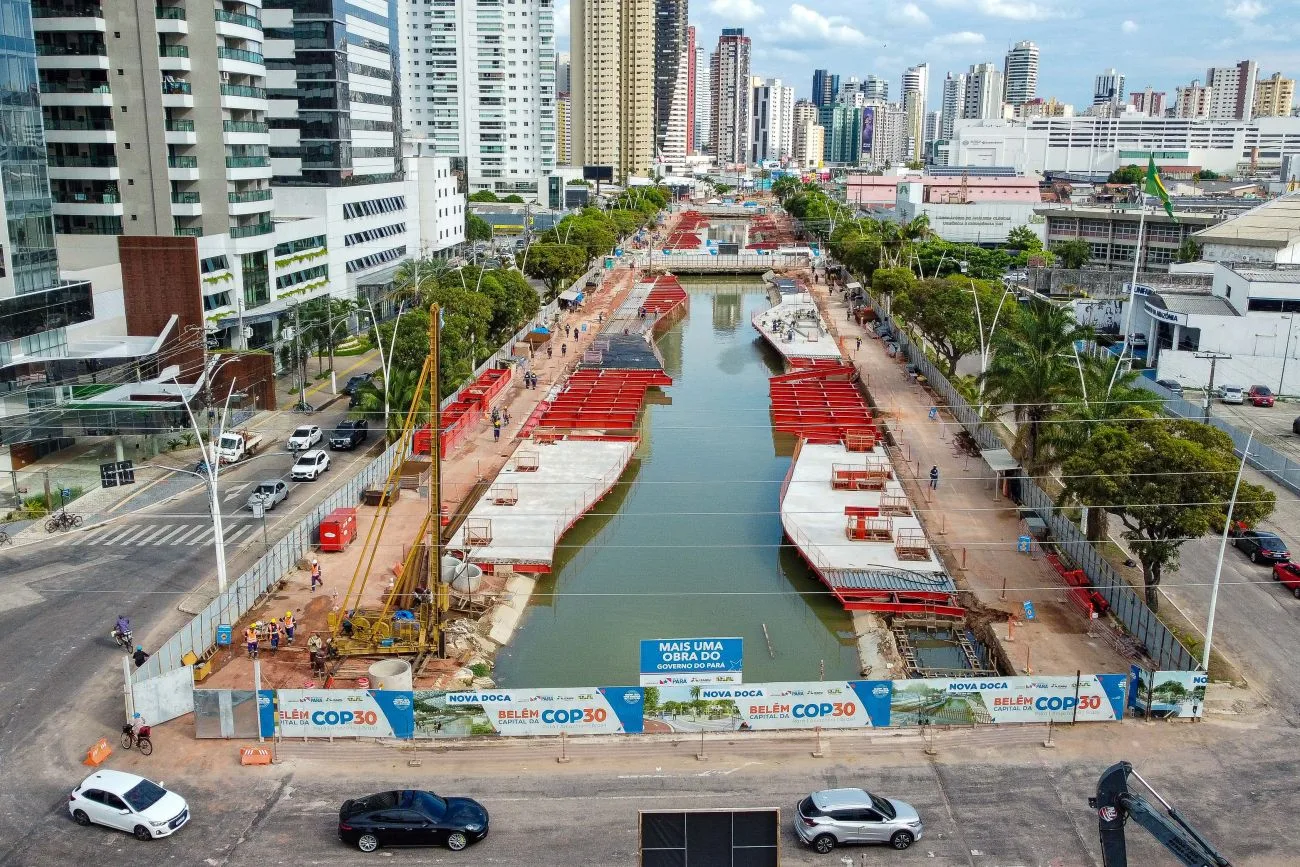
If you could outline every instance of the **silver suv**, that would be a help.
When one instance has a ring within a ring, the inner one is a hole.
[[[848,843],[887,843],[896,849],[903,850],[922,837],[923,825],[918,813],[910,804],[880,797],[859,788],[842,788],[815,792],[798,803],[794,825],[798,837],[820,854],[828,854],[838,845]]]

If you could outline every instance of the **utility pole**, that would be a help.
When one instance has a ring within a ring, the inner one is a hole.
[[[442,586],[441,560],[443,555],[443,541],[441,517],[441,458],[440,439],[441,425],[440,392],[440,346],[441,312],[439,305],[433,303],[430,307],[430,331],[429,335],[430,357],[429,390],[430,412],[430,455],[431,459],[430,508],[429,524],[431,528],[430,567],[433,574],[429,585],[434,592],[435,621],[437,626],[438,655],[441,659],[446,657],[446,642],[442,601],[444,590]],[[450,586],[444,591],[450,593]]]
[[[1288,318],[1288,326],[1287,335],[1279,380],[1279,385],[1277,391],[1278,399],[1282,396],[1285,384],[1285,375],[1288,356],[1292,333],[1292,328],[1294,324],[1295,314],[1291,314]]]
[[[1195,353],[1195,357],[1201,359],[1208,359],[1210,363],[1210,370],[1209,381],[1207,385],[1204,403],[1204,421],[1208,423],[1211,413],[1211,408],[1217,361],[1223,359],[1230,359],[1234,356],[1230,354],[1208,351]]]
[[[305,354],[303,350],[302,331],[300,323],[299,304],[295,303],[293,307],[295,325],[294,326],[294,348],[296,365],[299,369],[300,379],[299,402],[299,408],[305,412],[308,407],[306,397],[307,375]]]

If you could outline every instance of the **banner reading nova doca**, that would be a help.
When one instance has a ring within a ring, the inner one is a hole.
[[[918,679],[894,681],[891,703],[891,724],[896,726],[928,723],[993,723],[1114,721],[1122,718],[1125,701],[1126,675],[1074,675],[952,679]]]
[[[1176,718],[1199,718],[1203,716],[1208,676],[1203,672],[1177,671],[1160,671],[1150,672],[1136,665],[1131,665],[1129,691],[1129,706],[1143,714],[1157,719]]]
[[[411,738],[414,727],[413,698],[411,691],[395,691],[342,689],[318,690],[276,690],[275,695],[275,720],[281,737],[368,737]],[[266,717],[263,709],[263,729]]]
[[[830,681],[751,684],[743,686],[647,687],[645,700],[646,732],[764,730],[778,729],[883,727],[889,725],[891,685],[889,681]]]
[[[504,736],[557,735],[562,732],[572,735],[638,733],[642,731],[644,692],[638,687],[597,687],[539,690],[491,690],[452,692],[423,690],[414,692],[415,737],[458,737],[493,733]]]

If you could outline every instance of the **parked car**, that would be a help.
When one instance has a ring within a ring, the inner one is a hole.
[[[838,845],[849,843],[887,843],[897,850],[906,849],[923,835],[923,824],[916,810],[907,803],[877,796],[859,788],[841,788],[814,792],[797,804],[794,825],[798,837],[820,854],[828,854]]]
[[[1175,380],[1169,379],[1157,379],[1156,384],[1163,387],[1176,397],[1183,397],[1183,388],[1181,384]]]
[[[259,483],[249,496],[246,504],[251,510],[255,503],[260,502],[267,511],[273,510],[277,505],[287,497],[288,487],[284,481],[279,479],[270,479]]]
[[[1245,399],[1245,394],[1244,389],[1238,386],[1225,385],[1220,388],[1218,392],[1221,401],[1225,404],[1234,404],[1239,405],[1244,403]]]
[[[368,423],[366,419],[349,419],[340,423],[333,432],[329,441],[329,448],[336,450],[351,450],[365,442],[368,436]]]
[[[1260,385],[1251,385],[1245,396],[1254,406],[1261,407],[1271,407],[1275,406],[1276,396],[1267,386]]]
[[[1252,562],[1283,562],[1289,560],[1289,551],[1284,541],[1274,533],[1252,529],[1244,529],[1235,538],[1233,544],[1249,556]]]
[[[318,449],[311,449],[300,454],[291,471],[291,476],[294,481],[314,480],[330,469],[330,458],[324,450]]]
[[[346,382],[342,390],[342,394],[350,396],[354,394],[359,386],[360,386],[373,380],[373,373],[365,373],[352,376]]]
[[[1134,333],[1129,335],[1130,348],[1135,350],[1138,349],[1146,349],[1148,346],[1148,341],[1145,333]]]
[[[68,797],[68,810],[77,823],[84,826],[97,824],[132,833],[138,840],[148,840],[169,836],[187,823],[190,817],[188,806],[184,798],[145,778],[121,771],[101,769],[89,775]]]
[[[315,425],[299,426],[287,440],[287,448],[292,451],[298,451],[310,449],[320,442],[323,436],[321,429]]]
[[[454,851],[463,850],[469,844],[483,839],[488,834],[489,818],[487,810],[475,800],[463,797],[441,797],[431,791],[413,790],[396,790],[345,801],[339,811],[338,834],[342,842],[357,846],[362,852],[372,852],[381,846],[445,846]]]
[[[1291,591],[1296,598],[1300,600],[1300,566],[1290,562],[1276,563],[1273,567],[1273,580],[1280,581],[1283,586]]]

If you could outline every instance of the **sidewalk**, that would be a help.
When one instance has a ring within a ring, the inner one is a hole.
[[[813,284],[810,289],[830,328],[861,376],[878,408],[878,418],[899,443],[894,460],[932,544],[940,553],[960,589],[970,589],[984,608],[1017,618],[1013,639],[1004,647],[1018,670],[1055,672],[1127,670],[1128,663],[1102,639],[1088,635],[1088,621],[1066,600],[1066,587],[1040,553],[1017,553],[1017,540],[1025,532],[1014,503],[996,491],[992,473],[984,462],[956,451],[952,439],[961,426],[941,409],[933,421],[928,417],[936,399],[921,384],[908,380],[902,355],[891,359],[874,333],[850,321],[844,293],[833,293],[823,284]],[[927,477],[933,465],[939,469],[938,491],[931,491]],[[1026,622],[1022,603],[1033,602],[1036,618]],[[1006,643],[1007,623],[994,621],[995,633]]]

